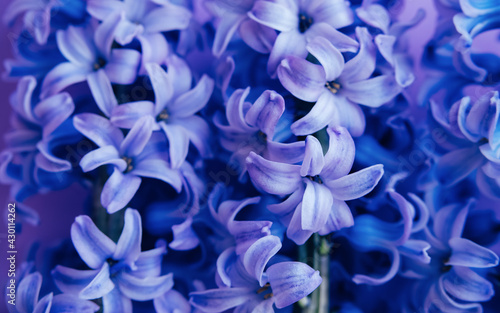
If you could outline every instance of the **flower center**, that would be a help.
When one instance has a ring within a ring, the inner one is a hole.
[[[302,13],[300,14],[299,15],[299,32],[302,33],[306,32],[310,27],[313,23],[313,19],[310,17]]]
[[[268,299],[272,297],[273,295],[273,294],[270,289],[270,285],[271,284],[267,283],[262,287],[260,288],[255,292],[258,294],[263,294],[264,298],[264,299]]]
[[[105,261],[108,263],[109,267],[110,277],[112,277],[116,276],[116,274],[124,268],[128,266],[128,265],[122,262],[112,259],[114,258],[109,258]]]
[[[106,65],[106,60],[104,58],[100,57],[98,57],[93,66],[94,70],[96,70],[96,71],[102,68]]]
[[[323,182],[320,176],[318,175],[314,176],[306,176],[306,178],[307,178],[314,182],[321,184],[323,184]]]
[[[156,120],[158,122],[164,121],[168,119],[169,117],[169,115],[166,109],[163,110],[157,115]]]
[[[126,162],[127,166],[125,172],[125,173],[130,172],[133,168],[134,167],[133,164],[133,159],[128,157],[124,157],[126,156],[122,157],[122,159]]]
[[[332,82],[326,82],[325,87],[329,90],[334,94],[338,93],[339,89],[340,91],[341,86],[340,84],[334,81],[330,81]]]
[[[261,131],[258,131],[257,136],[257,137],[259,141],[260,142],[265,144],[266,142],[267,144],[267,135]]]

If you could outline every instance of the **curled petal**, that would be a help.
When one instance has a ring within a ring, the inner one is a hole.
[[[400,260],[400,256],[396,248],[392,246],[381,247],[381,249],[386,251],[389,255],[391,259],[391,266],[386,274],[380,277],[373,277],[365,275],[358,274],[354,275],[353,280],[356,284],[360,284],[379,285],[383,284],[392,279],[396,274],[399,269]]]
[[[173,235],[174,239],[169,245],[169,247],[175,250],[181,250],[181,251],[193,249],[199,245],[199,241],[198,237],[191,227],[192,223],[192,217],[188,217],[183,223],[176,225],[172,226]]]
[[[285,195],[290,194],[300,187],[301,183],[301,178],[299,172],[299,166],[269,161],[252,152],[251,151],[246,160],[248,171],[253,182],[257,187],[269,193],[279,195]]]
[[[145,116],[154,116],[154,104],[149,101],[138,101],[122,104],[113,108],[110,119],[111,123],[116,126],[122,128],[131,129],[137,121],[141,118]],[[153,129],[157,130],[158,126],[154,125]]]
[[[112,281],[111,282],[109,267],[108,263],[104,263],[100,271],[88,285],[79,293],[79,297],[83,299],[96,299],[100,298],[104,296],[116,287]]]
[[[134,125],[130,131],[122,142],[120,146],[120,154],[129,157],[133,157],[138,155],[141,153],[151,137],[155,121],[151,116],[144,116],[139,119]]]
[[[306,187],[303,198],[302,207],[301,225],[303,230],[307,230],[315,232],[323,228],[332,208],[333,200],[330,190],[324,185],[308,180],[306,180]]]
[[[286,89],[299,99],[312,102],[317,101],[321,94],[325,91],[326,75],[322,66],[311,63],[304,59],[293,56],[289,56],[280,62],[282,63],[278,66],[277,73],[280,81]]]
[[[90,267],[94,269],[100,268],[108,258],[112,256],[116,246],[114,242],[98,229],[91,219],[88,216],[82,215],[75,218],[75,222],[71,225],[71,238],[76,249],[83,261]]]
[[[307,46],[307,50],[318,60],[323,67],[326,75],[326,81],[332,81],[339,77],[344,69],[344,59],[342,55],[338,49],[331,43],[326,39],[322,37],[315,37],[309,42]]]
[[[315,177],[313,176],[319,175],[323,168],[325,163],[324,160],[323,152],[321,144],[318,139],[312,136],[307,136],[305,142],[305,149],[304,160],[301,166],[300,173],[302,177],[310,176]]]
[[[294,134],[298,136],[303,135],[307,135],[312,134],[322,129],[328,125],[332,120],[335,110],[336,102],[338,98],[330,92],[323,87],[322,88],[324,89],[317,100],[317,101],[307,115],[296,121],[291,125],[291,129]]]
[[[138,189],[141,183],[141,178],[131,174],[122,174],[119,170],[115,168],[113,173],[104,185],[101,195],[101,203],[107,210],[111,214],[125,207],[134,196]]]
[[[329,211],[329,214],[323,227],[319,232],[320,235],[326,235],[344,228],[350,227],[354,225],[354,220],[351,212],[349,207],[345,202],[341,200],[333,199],[332,205]]]
[[[368,79],[372,74],[375,69],[376,57],[376,49],[370,34],[366,28],[356,27],[356,35],[360,43],[360,46],[357,55],[346,63],[341,78],[342,82],[355,82]]]
[[[133,268],[133,263],[138,257],[141,251],[142,233],[142,227],[140,214],[137,210],[129,208],[125,212],[124,222],[124,226],[121,234],[117,243],[116,249],[113,255],[113,260],[124,260],[126,264],[127,264]]]
[[[222,312],[240,305],[244,303],[250,299],[255,295],[255,291],[249,288],[237,287],[239,288],[229,288],[211,289],[203,291],[190,293],[190,303],[196,308],[208,313],[215,313]]]
[[[334,197],[340,200],[351,200],[359,198],[371,192],[375,187],[384,174],[383,165],[378,164],[349,175],[330,181],[325,182],[330,189]]]
[[[478,302],[487,301],[491,299],[494,294],[494,289],[492,284],[487,280],[469,268],[460,266],[454,266],[451,271],[445,274],[443,278],[443,288],[452,296],[463,301]]]
[[[285,109],[285,103],[282,96],[274,91],[268,90],[262,93],[247,112],[245,116],[245,121],[250,125],[257,127],[271,139],[274,134],[274,130]]]
[[[485,268],[497,266],[499,262],[499,258],[494,252],[489,249],[483,247],[467,239],[463,238],[453,238],[449,240],[449,244],[452,250],[451,256],[446,264],[449,265],[461,266],[477,268]]]
[[[21,281],[17,290],[17,294],[18,298],[17,304],[21,312],[33,312],[36,305],[38,301],[38,298],[42,282],[42,276],[39,272],[35,272],[24,277]]]
[[[111,83],[103,70],[99,70],[88,75],[87,80],[90,90],[95,101],[100,110],[107,116],[111,116],[112,109],[119,105],[113,91]]]
[[[60,92],[69,86],[86,80],[87,76],[91,71],[89,68],[79,66],[72,64],[74,63],[66,62],[65,63],[61,63],[52,69],[45,77],[43,81],[42,86],[41,98],[45,98],[49,96],[54,95]]]
[[[173,87],[172,80],[169,76],[163,69],[160,65],[153,63],[148,63],[145,67],[150,78],[155,95],[155,115],[159,114],[166,106],[172,98],[174,91]]]
[[[134,175],[153,178],[161,180],[172,186],[179,194],[182,189],[182,177],[179,171],[172,169],[166,161],[161,159],[154,159],[151,158],[140,161],[134,168],[130,173]]]
[[[275,304],[278,309],[286,307],[298,301],[311,293],[321,284],[322,280],[318,271],[315,270],[303,263],[297,262],[282,262],[270,266],[266,272],[272,289],[275,300]]]
[[[450,186],[462,180],[484,163],[484,158],[475,146],[470,148],[465,148],[454,150],[446,154],[439,159],[437,164],[436,173],[438,179],[443,185]]]
[[[179,5],[175,5],[169,2],[163,1],[162,3],[162,7],[155,9],[151,11],[144,17],[143,24],[146,32],[153,33],[157,32],[161,32],[184,29],[188,27],[191,17],[191,12],[185,8]]]
[[[274,3],[270,1],[256,1],[253,7],[251,12],[248,13],[249,16],[257,22],[274,29],[283,32],[285,32],[297,27],[299,21],[296,12],[290,11],[289,8],[279,3]],[[280,16],[280,19],[275,17]]]
[[[154,306],[157,313],[191,313],[191,307],[189,303],[182,294],[175,290],[173,288],[163,295],[154,299]]]
[[[117,128],[113,126],[109,120],[96,114],[88,113],[77,114],[73,119],[73,124],[76,129],[85,136],[91,140],[100,147],[109,146],[113,146],[118,148],[123,140],[123,133]]]
[[[123,160],[114,146],[104,146],[88,153],[81,159],[80,164],[81,167],[84,172],[88,172],[93,170],[103,165],[111,164],[117,167],[120,171],[124,171],[127,167],[127,163]]]
[[[181,95],[175,100],[171,106],[168,106],[169,112],[173,115],[181,117],[187,117],[192,115],[201,110],[207,103],[211,95],[214,88],[214,81],[206,75],[203,75],[199,82],[194,88],[187,92]]]
[[[322,171],[322,175],[328,176],[329,179],[335,179],[347,175],[351,169],[354,161],[355,149],[354,141],[349,133],[345,128],[337,126],[338,127],[329,127],[327,131],[329,135],[329,148],[324,157],[325,161],[324,167]]]
[[[139,65],[141,60],[141,55],[138,51],[130,49],[114,49],[111,51],[111,55],[108,63],[104,69],[109,79],[112,83],[128,85],[133,83],[136,79],[137,74]]]
[[[60,294],[53,297],[52,304],[50,311],[52,313],[77,312],[86,313],[90,313],[97,312],[100,308],[98,305],[91,301],[83,300],[76,296],[64,294]]]
[[[350,101],[371,107],[378,107],[390,101],[402,91],[402,87],[397,83],[393,76],[389,75],[383,75],[374,78],[344,85],[344,94]]]
[[[151,300],[162,295],[173,287],[173,275],[171,274],[155,277],[139,278],[123,272],[116,276],[116,279],[118,287],[123,295],[131,299],[139,301],[144,301]]]
[[[70,268],[58,265],[51,272],[52,277],[58,289],[64,293],[77,296],[85,287],[89,285],[99,272],[99,270],[77,270]]]
[[[243,259],[243,263],[246,271],[259,281],[260,286],[264,286],[263,279],[263,275],[265,267],[270,259],[281,249],[281,243],[280,238],[276,236],[271,235],[261,238],[251,245],[244,255]]]

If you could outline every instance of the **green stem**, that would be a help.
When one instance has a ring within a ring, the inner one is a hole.
[[[306,243],[306,244],[299,247],[299,261],[306,263],[315,269],[320,271],[320,274],[323,280],[320,286],[308,297],[298,304],[303,308],[303,313],[328,313],[329,307],[329,273],[330,251],[331,245],[327,237],[314,234]]]

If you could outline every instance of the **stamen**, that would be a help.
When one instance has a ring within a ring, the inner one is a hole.
[[[93,66],[94,70],[96,70],[96,71],[102,68],[106,65],[106,60],[101,57],[98,57],[96,61]]]
[[[261,131],[260,130],[257,134],[257,137],[260,142],[265,143],[267,142],[267,135]]]
[[[159,122],[167,120],[169,117],[169,115],[166,109],[165,109],[161,111],[156,118],[156,121]]]
[[[268,284],[267,282],[263,287],[259,288],[256,292],[258,294],[260,294],[266,291],[270,286],[269,282]]]
[[[338,93],[339,89],[340,91],[341,86],[340,84],[334,81],[330,81],[332,82],[327,82],[324,86],[334,94]]]
[[[131,158],[127,157],[126,158],[125,156],[121,158],[126,162],[127,166],[125,172],[130,172],[133,168],[133,160]]]
[[[299,13],[299,29],[300,33],[303,33],[307,31],[313,23],[313,19],[310,17],[306,16],[306,15],[301,13],[300,15]]]
[[[273,297],[273,293],[269,293],[269,294],[264,295],[264,299],[268,299],[272,297]]]
[[[323,182],[320,176],[319,175],[313,176],[308,176],[310,175],[306,176],[306,178],[310,179],[311,181],[321,184],[323,184]]]

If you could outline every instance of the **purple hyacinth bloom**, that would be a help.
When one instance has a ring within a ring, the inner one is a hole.
[[[449,112],[444,112],[443,108],[434,103],[430,103],[435,120],[449,132],[458,139],[458,145],[454,146],[450,151],[439,158],[436,167],[436,175],[441,183],[448,186],[453,185],[470,175],[477,168],[476,181],[479,188],[485,195],[494,198],[498,198],[500,194],[500,182],[499,178],[500,170],[500,129],[499,125],[500,107],[500,100],[498,91],[493,91],[484,95],[474,103],[470,97],[465,97],[453,105]]]
[[[249,153],[252,151],[271,161],[290,163],[295,163],[303,160],[304,150],[304,142],[284,143],[274,141],[275,133],[275,129],[280,118],[285,110],[285,103],[283,97],[274,91],[268,90],[262,93],[260,97],[252,104],[245,101],[250,91],[250,87],[244,90],[240,89],[233,92],[226,105],[226,113],[227,125],[221,121],[221,116],[216,116],[214,121],[216,126],[221,130],[221,145],[227,150],[233,152],[231,159],[237,162],[239,167],[241,176],[246,173],[246,167],[245,160]]]
[[[52,144],[58,141],[67,134],[55,132],[72,114],[75,106],[71,97],[68,93],[61,93],[47,98],[35,104],[33,103],[34,93],[37,84],[35,78],[31,76],[25,76],[19,81],[17,90],[11,97],[11,104],[12,108],[17,114],[13,120],[15,129],[6,135],[7,147],[7,151],[18,153],[35,152],[35,162],[37,167],[50,172],[58,172],[71,170],[72,166],[70,162],[59,158],[54,155],[52,151]]]
[[[402,89],[396,82],[393,75],[382,75],[370,79],[375,69],[376,50],[371,37],[366,28],[357,28],[356,33],[360,43],[358,54],[348,62],[344,62],[344,58],[340,51],[329,41],[321,37],[316,37],[307,44],[307,49],[321,64],[314,64],[302,58],[291,56],[286,57],[279,66],[277,71],[281,84],[296,97],[302,100],[316,103],[307,115],[292,124],[291,128],[293,133],[297,135],[308,135],[322,129],[327,125],[346,127],[353,136],[359,136],[364,132],[365,124],[365,117],[358,103],[370,107],[378,107],[393,99]]]
[[[429,264],[431,260],[427,252],[432,246],[424,240],[410,238],[411,235],[420,231],[425,228],[428,221],[429,214],[425,205],[416,195],[410,194],[407,196],[417,205],[414,206],[400,194],[391,189],[380,195],[383,204],[379,210],[391,210],[390,205],[395,207],[401,217],[398,221],[391,222],[383,220],[370,214],[365,214],[358,216],[354,219],[354,226],[339,234],[349,240],[355,249],[364,252],[377,251],[388,255],[390,262],[390,266],[385,274],[355,274],[352,280],[357,284],[380,285],[386,283],[397,275],[400,270],[401,264],[405,264],[407,260],[424,264]],[[376,202],[376,198],[371,201]],[[391,200],[389,204],[387,200]]]
[[[160,33],[175,30],[181,30],[186,28],[189,24],[191,17],[191,12],[184,7],[174,4],[169,1],[153,0],[127,0],[123,1],[115,0],[89,0],[87,6],[87,10],[90,15],[101,21],[105,21],[110,16],[116,14],[120,15],[120,19],[113,37],[121,45],[129,44],[135,37],[141,44],[142,61],[144,65],[149,62],[162,63],[168,53],[168,44],[166,38]]]
[[[92,270],[78,270],[58,265],[51,273],[58,288],[66,294],[76,295],[83,299],[97,299],[102,298],[103,304],[103,312],[132,312],[132,305],[131,300],[144,301],[158,297],[166,293],[173,285],[172,274],[160,276],[161,272],[161,260],[166,251],[164,245],[152,250],[141,252],[142,231],[141,218],[138,211],[129,208],[125,212],[124,228],[117,243],[114,242],[98,229],[88,216],[77,216],[71,228],[71,238],[76,249],[81,258]]]
[[[46,76],[43,82],[41,97],[43,98],[57,93],[69,86],[82,81],[87,81],[93,96],[96,100],[106,94],[111,87],[110,83],[125,84],[130,84],[135,81],[141,56],[138,51],[130,49],[111,49],[115,32],[121,17],[116,14],[110,16],[95,28],[89,25],[79,27],[70,25],[66,30],[59,30],[56,34],[57,44],[60,51],[68,61],[60,64],[53,68]]]
[[[272,222],[264,220],[255,221],[241,220],[236,220],[236,216],[247,206],[259,203],[261,199],[260,197],[247,198],[239,201],[233,200],[224,200],[226,191],[222,184],[217,184],[208,199],[208,207],[211,215],[216,222],[220,227],[214,227],[214,231],[216,231],[219,237],[223,239],[224,243],[229,243],[237,255],[241,255],[256,241],[261,238],[271,234],[271,230]],[[225,244],[219,244],[222,246]]]
[[[384,173],[382,165],[375,165],[352,174],[348,174],[353,164],[355,151],[354,142],[346,129],[341,127],[327,129],[330,138],[328,151],[324,156],[320,142],[314,137],[310,136],[306,137],[306,147],[304,160],[301,166],[269,161],[252,152],[247,159],[247,168],[252,181],[257,188],[271,194],[282,196],[290,195],[286,200],[279,204],[269,206],[270,210],[283,217],[284,224],[288,224],[287,236],[298,244],[302,244],[315,232],[322,234],[327,234],[345,227],[353,226],[353,217],[345,201],[359,198],[372,191]]]
[[[444,312],[461,312],[466,311],[481,312],[482,308],[478,302],[488,301],[494,295],[494,289],[492,284],[473,269],[493,268],[499,264],[499,258],[494,252],[471,241],[462,237],[463,228],[469,211],[474,205],[476,201],[469,201],[466,205],[460,204],[453,204],[445,206],[432,216],[433,225],[425,230],[425,239],[433,247],[428,251],[431,258],[431,263],[426,265],[416,262],[411,263],[410,270],[414,273],[413,277],[428,278],[433,276],[434,282],[429,289],[424,306],[426,310],[438,309]],[[422,283],[427,285],[426,281]]]
[[[169,151],[172,168],[179,168],[183,163],[187,155],[190,141],[197,148],[203,158],[210,156],[209,140],[210,130],[205,120],[195,113],[204,108],[211,96],[214,86],[214,81],[206,75],[202,76],[195,87],[191,88],[192,75],[187,63],[174,55],[167,59],[168,72],[164,71],[158,64],[151,63],[146,65],[147,72],[151,80],[155,96],[155,103],[148,101],[140,101],[127,103],[117,106],[112,110],[111,121],[114,125],[123,128],[131,128],[140,117],[149,116],[154,120],[153,129],[163,131],[168,139],[169,145]]]
[[[235,307],[238,311],[247,312],[255,311],[269,313],[274,312],[273,304],[280,310],[298,301],[312,292],[321,284],[322,280],[319,273],[304,263],[296,262],[286,262],[276,263],[266,268],[268,262],[281,248],[281,243],[279,238],[275,236],[267,236],[258,240],[247,250],[243,256],[237,257],[234,251],[227,251],[225,256],[221,255],[218,261],[217,274],[225,278],[225,284],[216,289],[212,289],[190,293],[190,303],[195,307],[205,312],[214,313],[222,312]]]
[[[10,3],[3,15],[3,21],[7,24],[13,24],[16,19],[19,15],[24,14],[24,26],[27,31],[32,34],[38,44],[42,45],[46,44],[50,33],[51,10],[60,2],[56,0],[18,0]]]
[[[100,147],[88,153],[81,159],[80,166],[84,172],[91,171],[103,165],[113,165],[113,173],[106,182],[101,193],[101,203],[109,213],[113,213],[125,207],[138,190],[141,183],[141,177],[148,177],[161,180],[170,185],[179,193],[182,188],[182,173],[178,170],[172,169],[168,161],[168,156],[163,138],[153,136],[154,119],[148,115],[139,119],[125,137],[121,130],[112,125],[110,121],[103,117],[90,113],[83,113],[74,117],[74,127]]]
[[[410,39],[404,34],[422,21],[425,17],[425,11],[419,10],[412,20],[401,22],[391,24],[391,19],[389,13],[386,8],[379,4],[367,2],[363,2],[363,5],[356,10],[357,16],[367,24],[373,27],[380,29],[383,33],[375,36],[374,41],[377,46],[378,50],[385,60],[393,67],[395,79],[400,86],[404,88],[412,84],[415,80],[415,76],[412,71],[412,61],[410,57],[407,53],[407,41]]]
[[[207,8],[217,17],[216,24],[216,31],[212,49],[213,54],[218,57],[223,54],[237,30],[242,40],[253,49],[261,53],[269,53],[276,39],[277,35],[273,29],[256,22],[249,18],[248,14],[254,5],[255,0],[248,0],[235,2],[226,0],[209,0],[204,3]]]
[[[354,20],[353,13],[349,6],[349,2],[342,0],[315,0],[311,1],[297,0],[281,0],[277,1],[259,0],[255,3],[249,15],[253,20],[264,25],[274,29],[280,32],[275,42],[270,55],[268,63],[268,71],[271,76],[275,76],[276,69],[282,59],[291,55],[303,58],[307,57],[306,43],[310,40],[318,36],[326,38],[333,44],[343,51],[351,51],[357,47],[356,43],[352,39],[336,30],[352,24]]]
[[[65,294],[54,295],[50,293],[38,300],[42,282],[42,276],[38,271],[25,276],[20,281],[17,290],[17,297],[15,306],[8,305],[12,310],[11,312],[21,313],[60,312],[74,312],[91,313],[99,311],[99,306],[90,301],[78,298],[77,296]]]

